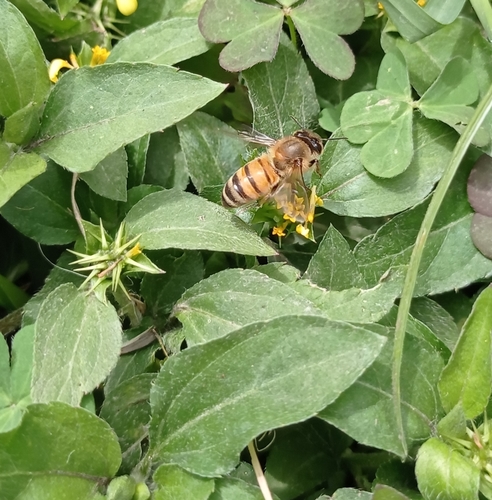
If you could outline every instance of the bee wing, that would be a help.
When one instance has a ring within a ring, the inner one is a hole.
[[[275,201],[278,209],[282,210],[285,215],[294,220],[301,223],[305,223],[307,215],[311,209],[310,204],[310,197],[302,173],[302,161],[299,161],[292,169],[291,173],[287,176],[283,180],[269,198]]]
[[[269,147],[274,145],[278,141],[272,138],[253,129],[248,128],[243,130],[238,131],[238,135],[244,140],[248,142]]]

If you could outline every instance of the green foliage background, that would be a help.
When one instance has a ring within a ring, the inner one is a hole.
[[[114,0],[0,0],[0,255],[0,498],[5,499],[262,499],[492,499],[492,457],[487,416],[492,388],[492,264],[485,225],[479,227],[467,197],[467,180],[477,159],[486,171],[492,143],[492,8],[488,0],[383,0],[268,0],[141,0],[134,14],[124,18]],[[303,127],[317,130],[327,141],[317,169],[307,181],[325,203],[317,212],[312,241],[293,233],[280,242],[272,234],[267,211],[253,206],[229,211],[220,206],[220,192],[228,177],[262,150],[250,150],[234,131],[243,123],[277,139]],[[47,60],[68,58],[72,49],[80,64],[50,83]],[[106,63],[91,67],[91,47],[99,45],[112,50]],[[482,235],[481,253],[470,238],[471,221]],[[69,249],[89,257],[75,271]],[[264,473],[268,488],[257,486]],[[82,268],[92,264],[90,279]]]

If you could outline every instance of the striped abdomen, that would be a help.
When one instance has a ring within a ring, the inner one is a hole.
[[[231,176],[225,185],[222,194],[222,202],[223,206],[228,208],[241,206],[261,199],[270,194],[279,184],[280,178],[273,166],[269,157],[266,153],[256,159],[249,162]]]

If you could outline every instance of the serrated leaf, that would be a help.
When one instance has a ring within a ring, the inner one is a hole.
[[[119,356],[121,344],[121,326],[116,311],[112,306],[103,304],[92,294],[88,295],[76,289],[73,284],[64,284],[55,289],[42,303],[35,325],[35,336],[32,397],[35,402],[63,401],[75,405],[79,404],[83,394],[91,391],[104,380],[116,363]]]
[[[342,394],[336,401],[320,412],[319,416],[363,444],[386,450],[403,457],[405,452],[402,447],[396,424],[392,386],[392,360],[393,340],[389,339],[379,357],[354,385]],[[439,376],[444,363],[439,354],[426,342],[407,334],[405,341],[402,366],[401,387],[402,408],[406,439],[410,445],[428,437],[431,433],[433,423],[442,413],[436,387]],[[372,325],[376,332],[392,335],[392,330],[379,325]]]
[[[413,140],[415,147],[415,153],[407,170],[396,177],[389,179],[378,179],[369,174],[364,168],[360,160],[361,148],[342,140],[328,142],[320,161],[321,179],[318,185],[317,194],[323,198],[325,208],[338,214],[356,217],[373,217],[384,216],[400,212],[417,204],[429,194],[449,162],[453,148],[456,142],[456,134],[443,124],[423,118],[415,118],[413,130]]]
[[[168,463],[173,462],[199,475],[212,476],[230,471],[237,462],[239,453],[249,441],[264,431],[308,418],[325,406],[353,383],[374,360],[384,343],[384,338],[365,329],[344,323],[332,322],[320,317],[289,316],[250,325],[219,339],[189,348],[169,359],[158,376],[151,393],[153,414],[150,428],[151,452],[154,457]],[[216,387],[213,392],[208,391],[211,386]],[[196,394],[201,394],[206,397],[196,398]]]
[[[199,31],[196,19],[175,17],[171,19],[156,22],[122,39],[112,50],[107,62],[147,62],[157,64],[173,65],[179,62],[206,52],[212,46],[203,37]]]
[[[414,295],[418,296],[439,293],[463,287],[492,273],[492,262],[479,253],[473,244],[470,237],[471,209],[463,193],[470,163],[457,173],[441,207],[439,215],[430,233],[424,250]],[[425,202],[406,212],[395,217],[377,231],[375,235],[363,239],[354,250],[361,271],[369,285],[374,284],[384,272],[392,266],[407,264],[426,210],[429,202]]]
[[[279,138],[299,129],[298,121],[302,127],[310,128],[316,123],[319,110],[319,106],[314,85],[305,63],[300,55],[286,38],[282,37],[275,59],[270,63],[259,64],[243,73],[249,93],[254,115],[254,128],[263,133],[275,138]]]
[[[382,0],[381,2],[386,13],[402,37],[411,43],[415,42],[439,30],[441,25],[437,22],[420,7],[417,3],[412,0]]]
[[[86,182],[93,191],[101,196],[112,200],[121,201],[126,201],[127,197],[127,182],[128,170],[127,155],[124,148],[120,148],[110,154],[105,158],[91,171],[81,173],[80,178]]]
[[[80,234],[73,216],[70,211],[71,203],[70,197],[71,175],[51,162],[45,172],[38,176],[18,191],[14,195],[0,210],[2,216],[20,232],[40,243],[49,245],[71,243]],[[29,154],[25,160],[30,162],[34,160],[37,162],[41,161],[44,168],[45,162],[37,155]]]
[[[225,183],[229,177],[244,164],[241,156],[245,151],[246,143],[239,137],[234,129],[214,117],[201,112],[197,112],[177,124],[177,128],[181,146],[188,171],[195,187],[200,192],[207,186],[212,186]]]
[[[171,464],[160,465],[153,475],[153,479],[157,486],[154,496],[155,500],[174,500],[180,498],[187,498],[197,500],[208,500],[215,487],[215,480],[194,475],[175,465]]]
[[[358,268],[356,260],[347,242],[339,232],[331,225],[326,232],[303,277],[304,278],[321,287],[331,290],[344,290],[350,288],[366,288],[366,283]]]
[[[188,345],[207,342],[248,324],[293,314],[309,314],[323,316],[322,312],[309,300],[294,292],[291,287],[253,270],[229,269],[213,275],[185,291],[182,297],[175,306],[173,314],[183,323],[183,334],[186,338]]]
[[[108,425],[100,419],[84,409],[74,408],[62,403],[52,403],[48,405],[38,404],[29,406],[19,427],[8,432],[0,434],[0,448],[2,452],[0,459],[0,489],[5,500],[36,498],[40,487],[48,492],[58,491],[59,483],[78,492],[79,482],[89,484],[93,491],[100,481],[105,481],[114,476],[119,466],[121,455],[116,437]],[[31,482],[39,481],[36,488]]]
[[[355,59],[348,45],[339,35],[347,35],[357,31],[364,19],[364,8],[362,0],[347,2],[343,0],[308,0],[291,11],[290,15],[302,39],[307,53],[313,62],[320,70],[334,78],[343,80],[347,79],[352,75],[355,65]]]
[[[271,61],[276,54],[284,16],[283,11],[279,8],[249,0],[207,0],[200,13],[198,24],[202,35],[211,42],[217,43],[230,42],[222,51],[219,57],[220,66],[229,71],[236,72],[249,68],[260,62]]]
[[[186,249],[202,249],[238,253],[246,255],[275,255],[276,251],[261,240],[251,228],[225,209],[194,195],[176,190],[165,190],[145,197],[131,209],[126,218],[128,230],[132,235],[141,235],[140,242],[143,247],[149,249],[177,248]]]
[[[13,153],[5,142],[0,141],[0,208],[4,205],[24,186],[41,174],[46,170],[46,161],[36,154],[19,152]]]
[[[45,108],[36,150],[46,154],[59,164],[76,173],[91,170],[110,153],[146,134],[166,128],[184,118],[220,94],[225,86],[202,77],[170,67],[145,63],[116,63],[84,68],[67,72],[59,81],[51,93]]]
[[[438,439],[433,437],[424,443],[419,450],[416,463],[416,473],[419,489],[426,500],[455,500],[459,498],[463,500],[476,500],[478,496],[480,477],[480,469],[471,460]]]
[[[450,360],[443,371],[439,383],[439,389],[443,405],[448,412],[460,402],[467,419],[473,419],[483,412],[487,404],[491,392],[492,378],[491,356],[492,306],[492,288],[488,286],[479,296],[475,302],[471,313],[464,325],[457,343]]]
[[[5,0],[0,0],[0,16],[4,25],[0,35],[0,86],[2,90],[0,97],[0,115],[7,117],[27,106],[30,102],[40,105],[48,94],[50,85],[43,52],[39,43],[34,33],[22,15],[12,3]]]

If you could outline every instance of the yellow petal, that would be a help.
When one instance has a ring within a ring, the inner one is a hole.
[[[110,54],[110,53],[111,52],[106,49],[99,46],[95,46],[92,50],[93,54],[91,59],[90,66],[94,66],[102,64],[105,62]]]
[[[58,75],[61,69],[64,68],[72,69],[73,67],[68,61],[61,59],[55,59],[50,63],[49,70],[49,77],[52,82],[55,83],[58,81]]]
[[[116,0],[116,4],[118,9],[124,16],[128,16],[132,14],[137,10],[138,4],[137,0]]]
[[[296,227],[296,232],[307,238],[309,237],[309,229],[305,227],[300,224],[299,223]]]
[[[273,235],[277,235],[280,237],[286,236],[285,235],[284,228],[280,227],[282,226],[278,226],[273,228],[272,233]]]
[[[417,3],[420,7],[424,7],[426,5],[427,1],[428,0],[418,0]]]

